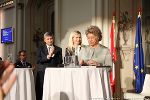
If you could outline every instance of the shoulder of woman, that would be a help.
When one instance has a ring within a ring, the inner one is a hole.
[[[66,50],[71,50],[71,48],[70,47],[66,47]]]
[[[81,51],[82,51],[86,52],[84,51],[89,50],[89,46],[88,45],[84,45],[82,46],[81,47]]]
[[[86,45],[81,44],[80,47],[85,47]]]
[[[101,44],[99,44],[100,47],[106,49],[107,49],[109,48]]]
[[[81,49],[86,49],[86,46],[85,45],[81,45],[80,49],[83,50]]]

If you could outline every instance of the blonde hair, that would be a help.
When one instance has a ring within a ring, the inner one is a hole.
[[[71,48],[73,47],[73,41],[72,41],[74,36],[77,34],[80,34],[81,36],[81,32],[79,31],[74,31],[72,32],[71,33],[69,38],[69,42],[68,47]],[[82,39],[81,37],[81,41],[82,43]],[[80,43],[80,45],[81,45],[81,44]]]

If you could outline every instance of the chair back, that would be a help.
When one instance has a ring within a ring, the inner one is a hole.
[[[147,96],[150,96],[150,74],[146,74],[145,78],[142,92],[140,94]]]

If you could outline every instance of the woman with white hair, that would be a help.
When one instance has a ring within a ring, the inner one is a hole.
[[[70,56],[77,55],[78,56],[81,49],[82,44],[81,46],[82,43],[81,32],[77,31],[73,31],[73,33],[72,31],[69,38],[69,42],[68,46],[65,51],[65,56]]]

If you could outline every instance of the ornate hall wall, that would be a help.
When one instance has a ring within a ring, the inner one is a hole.
[[[100,43],[110,48],[110,30],[112,21],[113,13],[115,13],[115,38],[117,51],[117,55],[116,70],[115,68],[116,74],[116,90],[115,97],[121,97],[123,92],[134,89],[134,81],[133,64],[134,44],[135,34],[136,26],[135,28],[136,21],[138,14],[138,10],[141,9],[142,13],[142,28],[143,44],[145,56],[145,63],[150,66],[150,45],[149,47],[150,39],[150,31],[149,33],[150,27],[150,10],[148,5],[150,1],[148,0],[12,0],[14,1],[13,5],[5,7],[0,7],[0,28],[12,26],[14,29],[14,43],[10,44],[4,44],[0,43],[0,52],[2,52],[0,55],[4,60],[9,57],[14,63],[17,57],[17,52],[22,49],[27,50],[28,55],[28,59],[31,63],[36,65],[36,50],[43,42],[43,36],[44,32],[48,31],[52,31],[55,36],[55,44],[63,48],[63,57],[64,55],[64,51],[67,46],[69,35],[71,31],[76,30],[81,31],[83,40],[83,44],[88,44],[86,39],[85,32],[86,28],[91,25],[96,25],[101,29],[103,37],[102,41]],[[0,3],[2,3],[6,0],[2,0]],[[126,27],[126,29],[123,28]]]

